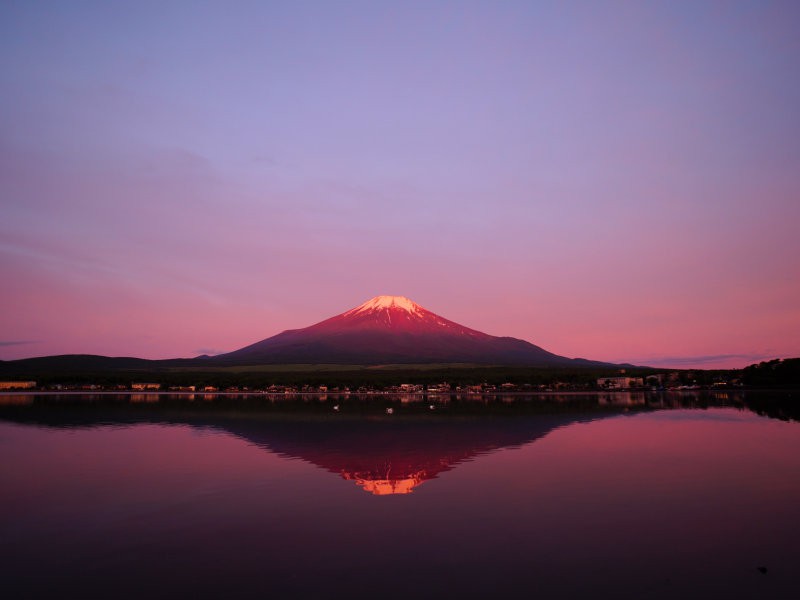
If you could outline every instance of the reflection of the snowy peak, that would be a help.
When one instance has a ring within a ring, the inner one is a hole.
[[[228,422],[223,426],[227,431],[285,457],[297,458],[318,466],[354,482],[366,491],[376,495],[405,494],[412,492],[421,484],[475,457],[501,448],[518,447],[542,437],[554,429],[578,422],[593,420],[611,414],[595,414],[494,417],[384,418],[307,420],[285,421],[278,423]]]

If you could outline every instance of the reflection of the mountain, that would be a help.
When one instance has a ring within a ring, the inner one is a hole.
[[[45,426],[64,428],[144,423],[189,425],[223,431],[285,457],[297,458],[337,474],[375,495],[405,494],[463,462],[501,448],[519,447],[543,437],[558,427],[613,416],[637,406],[642,409],[741,405],[771,416],[786,419],[787,401],[779,395],[713,393],[673,395],[617,394],[605,393],[581,397],[555,397],[508,404],[506,397],[497,397],[493,403],[453,402],[438,405],[437,411],[428,411],[428,403],[405,404],[402,398],[389,401],[347,401],[338,412],[331,403],[319,398],[294,402],[278,402],[226,399],[199,402],[150,394],[145,398],[126,396],[89,396],[71,397],[43,396],[9,397],[7,402],[0,401],[0,419]],[[387,415],[382,402],[395,406],[394,415]]]
[[[299,458],[355,482],[366,491],[378,495],[410,493],[419,485],[478,455],[502,448],[517,447],[542,437],[556,428],[601,417],[603,413],[591,415],[558,415],[514,417],[423,417],[399,418],[386,416],[366,419],[338,419],[285,421],[281,423],[228,422],[223,426],[229,432],[286,457]]]
[[[238,409],[230,406],[216,408],[208,405],[131,403],[126,399],[115,403],[97,402],[63,404],[44,400],[25,405],[6,405],[0,413],[2,419],[50,427],[67,428],[145,423],[187,425],[224,431],[284,457],[297,458],[337,474],[375,495],[411,493],[418,485],[476,456],[501,448],[518,447],[542,437],[559,427],[614,415],[617,411],[584,412],[559,414],[517,414],[511,415],[439,414],[390,415],[375,411],[369,414],[344,414],[327,410],[283,412]]]

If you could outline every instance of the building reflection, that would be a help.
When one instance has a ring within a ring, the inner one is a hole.
[[[29,405],[33,403],[33,396],[29,395],[17,394],[0,394],[0,406],[5,405],[10,406],[15,405],[20,406],[25,405]]]

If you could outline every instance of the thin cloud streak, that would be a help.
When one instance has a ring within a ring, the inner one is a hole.
[[[194,356],[201,356],[205,355],[209,356],[213,356],[225,353],[229,351],[212,348],[199,348],[192,351]]]
[[[659,367],[690,368],[703,368],[704,366],[726,364],[741,364],[745,366],[766,360],[771,360],[779,357],[774,354],[768,353],[750,353],[748,354],[725,354],[690,356],[654,357],[633,359],[621,361],[636,365]],[[730,368],[740,368],[738,367],[727,367]]]

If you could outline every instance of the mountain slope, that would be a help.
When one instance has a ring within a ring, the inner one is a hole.
[[[306,328],[286,331],[238,350],[208,359],[215,362],[230,364],[285,364],[314,363],[318,364],[465,363],[539,366],[585,366],[606,364],[558,356],[528,342],[514,338],[492,336],[448,320],[401,296],[378,296],[353,309]]]

